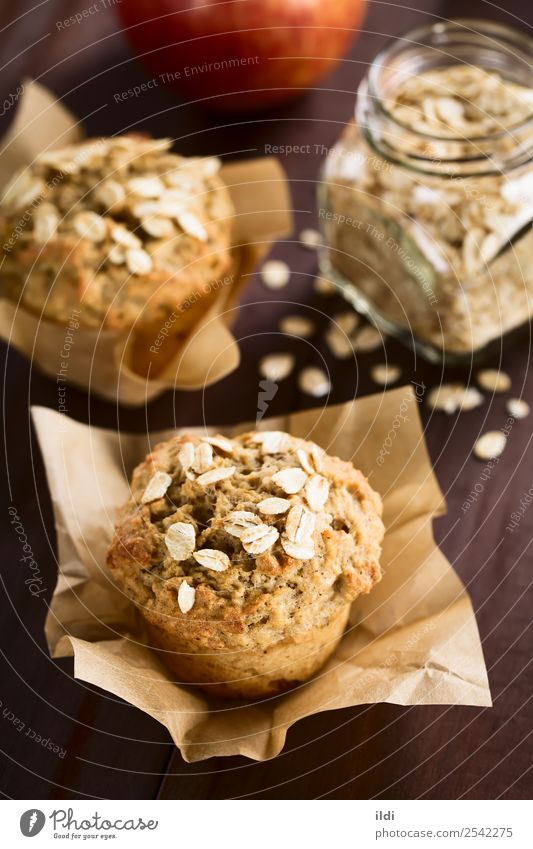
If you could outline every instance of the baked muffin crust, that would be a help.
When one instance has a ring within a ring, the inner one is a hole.
[[[368,593],[381,576],[379,560],[383,529],[380,498],[353,464],[329,456],[315,444],[280,432],[250,432],[232,439],[183,435],[159,444],[133,472],[130,502],[125,506],[108,553],[108,566],[117,584],[137,606],[147,622],[174,637],[181,651],[190,646],[202,652],[264,652],[286,640],[300,641],[346,614],[350,603],[361,593]]]
[[[80,322],[83,326],[123,330],[136,326],[157,327],[182,304],[209,294],[209,284],[225,276],[231,265],[230,253],[233,209],[228,191],[218,174],[220,162],[214,158],[184,158],[170,153],[170,139],[149,139],[134,134],[93,140],[40,154],[30,166],[17,173],[5,189],[0,210],[0,230],[3,249],[3,275],[9,295],[29,309],[57,322],[67,322],[74,308],[81,309]]]

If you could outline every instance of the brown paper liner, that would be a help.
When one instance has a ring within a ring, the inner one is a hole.
[[[228,187],[235,207],[233,267],[228,273],[232,281],[199,301],[169,335],[158,353],[149,352],[157,333],[151,329],[129,333],[76,329],[70,353],[65,382],[87,389],[111,401],[133,406],[144,404],[169,389],[195,389],[212,384],[232,372],[240,362],[238,346],[229,326],[236,315],[234,306],[249,274],[270,248],[274,240],[292,230],[289,194],[285,175],[279,164],[273,157],[222,166],[221,175]],[[79,141],[83,136],[79,123],[46,89],[34,82],[26,81],[24,93],[11,129],[3,140],[0,158],[0,186],[4,186],[15,170],[30,162],[44,149],[58,147]],[[5,298],[0,298],[0,337],[17,349],[47,375],[56,379],[59,371],[67,327],[44,319]]]
[[[260,429],[279,429],[314,440],[330,453],[355,462],[383,497],[386,532],[382,560],[384,578],[369,594],[352,605],[349,628],[328,663],[311,681],[283,695],[255,703],[227,703],[175,682],[146,642],[132,605],[112,583],[104,564],[118,508],[129,498],[129,474],[151,445],[176,431],[145,436],[116,433],[78,423],[48,409],[34,408],[33,416],[44,460],[54,508],[58,540],[59,576],[46,624],[47,639],[53,656],[74,655],[74,675],[128,701],[163,723],[188,762],[220,755],[243,755],[258,760],[274,757],[283,747],[288,727],[304,717],[322,711],[367,703],[388,702],[403,705],[451,704],[486,706],[492,702],[474,613],[466,589],[432,538],[432,520],[445,506],[425,449],[416,396],[411,386],[326,409],[312,410],[261,421]],[[231,435],[250,429],[248,422],[231,427],[207,429]],[[204,433],[203,427],[182,430]]]

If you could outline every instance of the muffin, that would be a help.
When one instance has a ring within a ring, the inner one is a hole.
[[[250,432],[235,438],[183,435],[158,444],[133,473],[130,502],[124,507],[106,561],[117,586],[135,603],[146,626],[147,639],[179,682],[197,685],[214,694],[227,697],[257,698],[276,694],[306,680],[325,663],[342,637],[352,600],[369,592],[381,576],[379,561],[383,531],[380,497],[351,463],[330,456],[314,443],[279,432]]]
[[[170,139],[150,139],[136,134],[97,139],[40,154],[30,166],[15,174],[3,194],[0,215],[3,284],[8,296],[45,318],[65,324],[74,312],[82,327],[126,331],[132,328],[157,331],[169,316],[177,316],[176,330],[190,326],[217,291],[211,284],[227,275],[230,268],[233,207],[226,187],[218,174],[219,160],[212,158],[184,158],[170,153]]]

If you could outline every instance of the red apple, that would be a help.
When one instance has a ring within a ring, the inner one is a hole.
[[[118,7],[128,36],[142,61],[155,72],[157,85],[172,84],[189,98],[207,107],[225,111],[254,110],[292,99],[325,75],[345,53],[364,15],[366,0],[123,0]]]

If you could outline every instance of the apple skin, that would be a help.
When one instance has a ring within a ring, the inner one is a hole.
[[[364,15],[367,0],[124,0],[117,6],[123,21],[126,34],[143,63],[160,77],[159,82],[173,85],[184,95],[207,108],[225,112],[254,111],[291,100],[325,76],[346,52]]]

